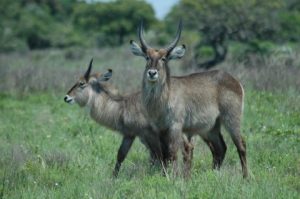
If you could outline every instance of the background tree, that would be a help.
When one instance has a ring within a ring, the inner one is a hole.
[[[144,1],[134,0],[122,0],[103,2],[98,1],[89,3],[87,1],[69,0],[18,0],[14,1],[4,0],[0,0],[0,51],[9,51],[25,49],[39,49],[52,47],[57,48],[63,48],[71,46],[93,47],[107,45],[119,45],[124,43],[124,38],[131,34],[135,34],[138,25],[142,19],[148,24],[152,24],[156,21],[153,8],[149,4]]]
[[[208,69],[223,61],[226,57],[228,50],[229,43],[233,41],[246,44],[254,51],[259,52],[264,52],[264,41],[268,41],[276,43],[280,42],[299,41],[300,14],[299,9],[299,2],[292,0],[288,1],[282,0],[276,0],[272,1],[266,0],[210,0],[212,1],[200,0],[196,1],[190,0],[181,0],[179,4],[170,12],[166,20],[170,24],[182,17],[184,20],[185,28],[200,33],[201,37],[194,46],[194,62],[197,67]],[[202,49],[211,48],[211,57],[205,60],[201,59],[202,55]]]
[[[151,31],[147,32],[147,37],[152,44],[165,45],[173,36],[179,18],[184,18],[184,31],[188,36],[184,39],[193,50],[193,54],[185,59],[191,60],[193,66],[208,69],[221,62],[225,59],[230,48],[235,48],[247,55],[248,52],[257,53],[267,53],[274,47],[274,44],[293,43],[300,41],[300,4],[298,0],[209,0],[182,0],[174,7],[165,20],[160,21],[156,20],[153,8],[146,1],[136,0],[96,1],[67,0],[0,0],[0,51],[10,51],[26,49],[59,48],[66,48],[71,46],[90,47],[101,47],[107,45],[121,45],[130,39],[129,36],[134,35],[141,20],[144,20],[146,27],[151,27]],[[169,34],[162,30],[169,29]],[[235,46],[243,46],[241,50]]]
[[[148,24],[151,24],[156,21],[154,12],[153,8],[149,4],[144,1],[132,0],[116,0],[118,1],[107,2],[105,3],[97,2],[90,4],[83,3],[75,5],[74,19],[74,23],[78,29],[84,32],[89,34],[94,33],[98,35],[98,41],[99,45],[107,44],[114,45],[120,45],[124,43],[124,38],[129,35],[136,32],[138,25],[142,19]]]
[[[1,10],[0,15],[1,19],[0,26],[0,32],[1,36],[0,41],[1,45],[0,50],[7,51],[18,49],[18,50],[26,48],[35,49],[53,47],[63,47],[73,45],[75,41],[73,35],[77,34],[73,30],[72,25],[70,22],[70,18],[75,0],[63,0],[59,1],[51,0],[19,0],[13,1],[5,0],[1,0],[0,3]]]

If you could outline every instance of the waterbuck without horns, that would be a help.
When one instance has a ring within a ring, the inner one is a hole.
[[[213,156],[213,168],[219,168],[223,161],[227,148],[221,133],[221,124],[225,127],[229,133],[237,149],[241,163],[244,178],[248,176],[246,157],[246,144],[241,136],[240,129],[242,117],[244,92],[241,83],[229,74],[225,72],[217,70],[195,73],[185,76],[171,77],[168,62],[173,59],[179,59],[183,57],[186,49],[185,45],[176,46],[180,38],[182,29],[182,24],[180,20],[175,38],[166,48],[158,49],[151,48],[146,42],[143,35],[143,24],[141,23],[138,33],[140,44],[130,40],[131,46],[131,50],[134,55],[141,56],[146,59],[146,67],[143,75],[142,90],[142,103],[146,109],[149,120],[155,124],[155,128],[162,132],[166,132],[164,136],[168,141],[169,145],[170,159],[176,167],[177,155],[178,148],[182,143],[182,139],[181,132],[185,133],[190,141],[192,135],[200,135],[203,140],[208,144]]]
[[[91,60],[87,70],[85,73],[68,92],[64,99],[64,101],[70,104],[76,103],[82,107],[86,106],[90,108],[90,114],[93,119],[100,124],[105,126],[113,130],[119,131],[123,138],[123,139],[118,151],[117,160],[113,174],[115,176],[117,176],[121,165],[124,160],[137,135],[150,151],[152,163],[160,163],[163,158],[160,143],[159,135],[152,131],[150,126],[143,113],[143,107],[141,103],[141,93],[139,92],[126,96],[119,95],[116,89],[111,84],[107,82],[112,76],[112,70],[110,69],[104,74],[96,73],[91,75],[92,64],[93,60]]]

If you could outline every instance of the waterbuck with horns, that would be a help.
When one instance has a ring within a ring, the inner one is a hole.
[[[176,167],[177,151],[182,142],[181,132],[185,133],[190,141],[192,135],[200,135],[203,140],[208,144],[213,156],[213,168],[219,168],[223,161],[227,148],[220,131],[222,125],[227,129],[238,151],[244,177],[248,176],[246,157],[246,146],[240,132],[243,108],[243,103],[244,93],[243,88],[239,81],[226,72],[216,70],[191,74],[186,76],[171,77],[168,62],[173,59],[179,59],[183,57],[186,49],[185,45],[176,46],[180,38],[182,29],[182,22],[180,21],[175,38],[168,47],[160,49],[151,48],[146,42],[143,35],[143,24],[141,23],[138,33],[140,45],[131,40],[131,50],[134,55],[141,56],[146,59],[146,67],[143,75],[142,90],[142,103],[146,110],[150,121],[155,124],[155,128],[162,132],[166,132],[164,136],[169,142],[170,159]]]
[[[163,159],[161,149],[159,135],[152,131],[151,127],[143,113],[143,107],[141,103],[141,93],[139,92],[126,96],[119,95],[116,89],[111,84],[107,82],[112,76],[112,71],[110,68],[107,73],[101,74],[99,73],[91,74],[93,60],[91,60],[87,70],[85,73],[68,92],[64,99],[64,101],[70,104],[76,103],[82,107],[86,106],[90,108],[90,114],[93,119],[100,124],[105,126],[113,130],[119,131],[123,138],[121,145],[118,151],[117,160],[113,174],[117,176],[122,162],[123,162],[137,135],[150,151],[151,159],[153,162],[158,160],[160,164],[162,159]]]

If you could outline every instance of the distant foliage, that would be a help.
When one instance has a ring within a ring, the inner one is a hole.
[[[123,43],[126,36],[136,32],[137,25],[142,19],[149,24],[155,22],[154,11],[150,5],[143,1],[135,0],[120,0],[108,2],[96,2],[88,3],[84,1],[70,0],[17,0],[13,1],[7,0],[0,0],[0,51],[10,51],[26,49],[40,49],[52,47],[59,48],[63,48],[71,46],[86,46],[91,47],[106,45],[118,45]]]
[[[157,21],[152,6],[143,0],[117,0],[105,1],[63,0],[0,0],[0,52],[19,51],[24,51],[28,49],[65,48],[77,46],[84,48],[122,45],[132,39],[132,35],[136,36],[137,27],[142,19],[144,21],[147,39],[151,44],[165,46],[173,37],[177,22],[181,17],[184,21],[184,31],[183,38],[189,49],[188,53],[184,58],[193,66],[207,69],[224,61],[230,49],[229,45],[233,43],[244,47],[240,50],[245,54],[250,53],[268,54],[276,44],[300,42],[300,5],[299,0],[199,0],[181,0],[172,9],[164,21]]]
[[[209,1],[203,0],[181,0],[179,4],[170,12],[166,20],[170,25],[182,17],[185,23],[185,30],[188,29],[200,33],[202,39],[195,41],[194,45],[195,49],[195,53],[194,57],[197,67],[203,68],[207,69],[223,61],[226,57],[229,43],[232,41],[245,44],[249,46],[250,51],[261,53],[269,52],[265,45],[260,45],[259,42],[285,43],[290,42],[300,42],[300,3],[296,0],[233,0],[213,0]],[[201,48],[208,48],[213,49],[214,53],[208,60],[203,60],[203,55],[199,54]]]
[[[19,0],[13,1],[5,0],[1,0],[0,5],[1,9],[0,14],[1,19],[0,26],[0,32],[1,36],[0,41],[0,51],[10,51],[24,49],[39,49],[51,47],[63,47],[73,45],[79,42],[70,22],[70,16],[72,13],[73,4],[77,1],[73,0],[64,0],[60,1],[44,0],[43,1],[37,0]]]
[[[107,3],[98,3],[88,4],[84,3],[76,4],[74,14],[74,23],[76,27],[83,32],[88,33],[97,33],[98,43],[100,45],[110,44],[111,45],[119,45],[124,43],[124,38],[130,34],[135,33],[140,22],[142,19],[145,23],[150,24],[155,21],[154,11],[152,7],[144,1],[130,0],[118,0]]]

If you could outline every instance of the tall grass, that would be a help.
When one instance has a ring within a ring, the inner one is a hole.
[[[140,89],[142,75],[145,64],[143,58],[137,58],[131,54],[129,47],[117,48],[107,48],[99,50],[95,49],[80,50],[80,55],[77,54],[77,49],[61,50],[49,50],[28,52],[24,54],[16,53],[0,55],[0,72],[3,82],[0,86],[1,91],[10,93],[15,92],[23,94],[39,91],[53,91],[58,92],[67,91],[78,78],[79,76],[83,75],[91,58],[94,58],[94,72],[106,72],[108,68],[112,68],[114,72],[112,80],[120,90],[126,92]]]
[[[300,92],[300,52],[292,52],[288,53],[284,52],[274,52],[273,54],[267,55],[249,55],[246,59],[238,61],[234,58],[229,58],[229,60],[222,64],[221,64],[219,68],[228,71],[236,76],[243,81],[243,83],[257,90],[262,90],[266,91],[279,92],[290,90]]]
[[[102,72],[111,67],[114,71],[112,82],[123,92],[131,92],[140,89],[145,62],[142,58],[133,56],[127,47],[117,48],[93,49],[83,50],[77,49],[36,51],[24,53],[0,54],[0,77],[2,81],[0,85],[0,198],[166,198],[300,198],[300,119],[300,109],[299,80],[300,62],[299,53],[270,55],[266,56],[252,56],[242,60],[231,57],[217,68],[228,71],[240,79],[246,87],[245,110],[242,134],[246,139],[249,165],[251,177],[247,180],[242,179],[241,168],[236,150],[228,134],[222,130],[228,149],[224,163],[219,172],[211,170],[212,159],[210,151],[200,138],[195,138],[195,149],[191,179],[187,180],[180,177],[162,177],[160,170],[149,167],[149,153],[139,141],[135,142],[121,169],[119,178],[113,179],[111,175],[121,137],[115,133],[94,123],[85,111],[76,106],[67,105],[63,101],[64,94],[85,70],[90,59],[94,57],[94,71]],[[180,68],[181,61],[169,63],[174,75],[186,74],[195,71]]]
[[[140,89],[142,75],[145,64],[144,58],[133,56],[130,51],[128,45],[121,48],[89,49],[85,50],[79,49],[55,50],[35,51],[22,54],[18,53],[6,54],[0,54],[0,77],[2,81],[0,88],[2,92],[15,92],[23,94],[39,91],[47,91],[62,92],[67,90],[79,76],[83,74],[90,59],[94,57],[94,71],[101,72],[105,72],[107,68],[112,68],[114,72],[113,77],[113,81],[118,88],[124,92],[129,92]],[[294,90],[300,92],[300,52],[283,53],[278,52],[270,55],[251,55],[246,58],[241,60],[231,56],[223,63],[215,68],[230,72],[240,79],[244,85],[258,90],[279,91]],[[173,75],[181,75],[196,71],[197,70],[187,67],[189,63],[186,59],[182,61],[173,61],[170,63],[171,69]]]

